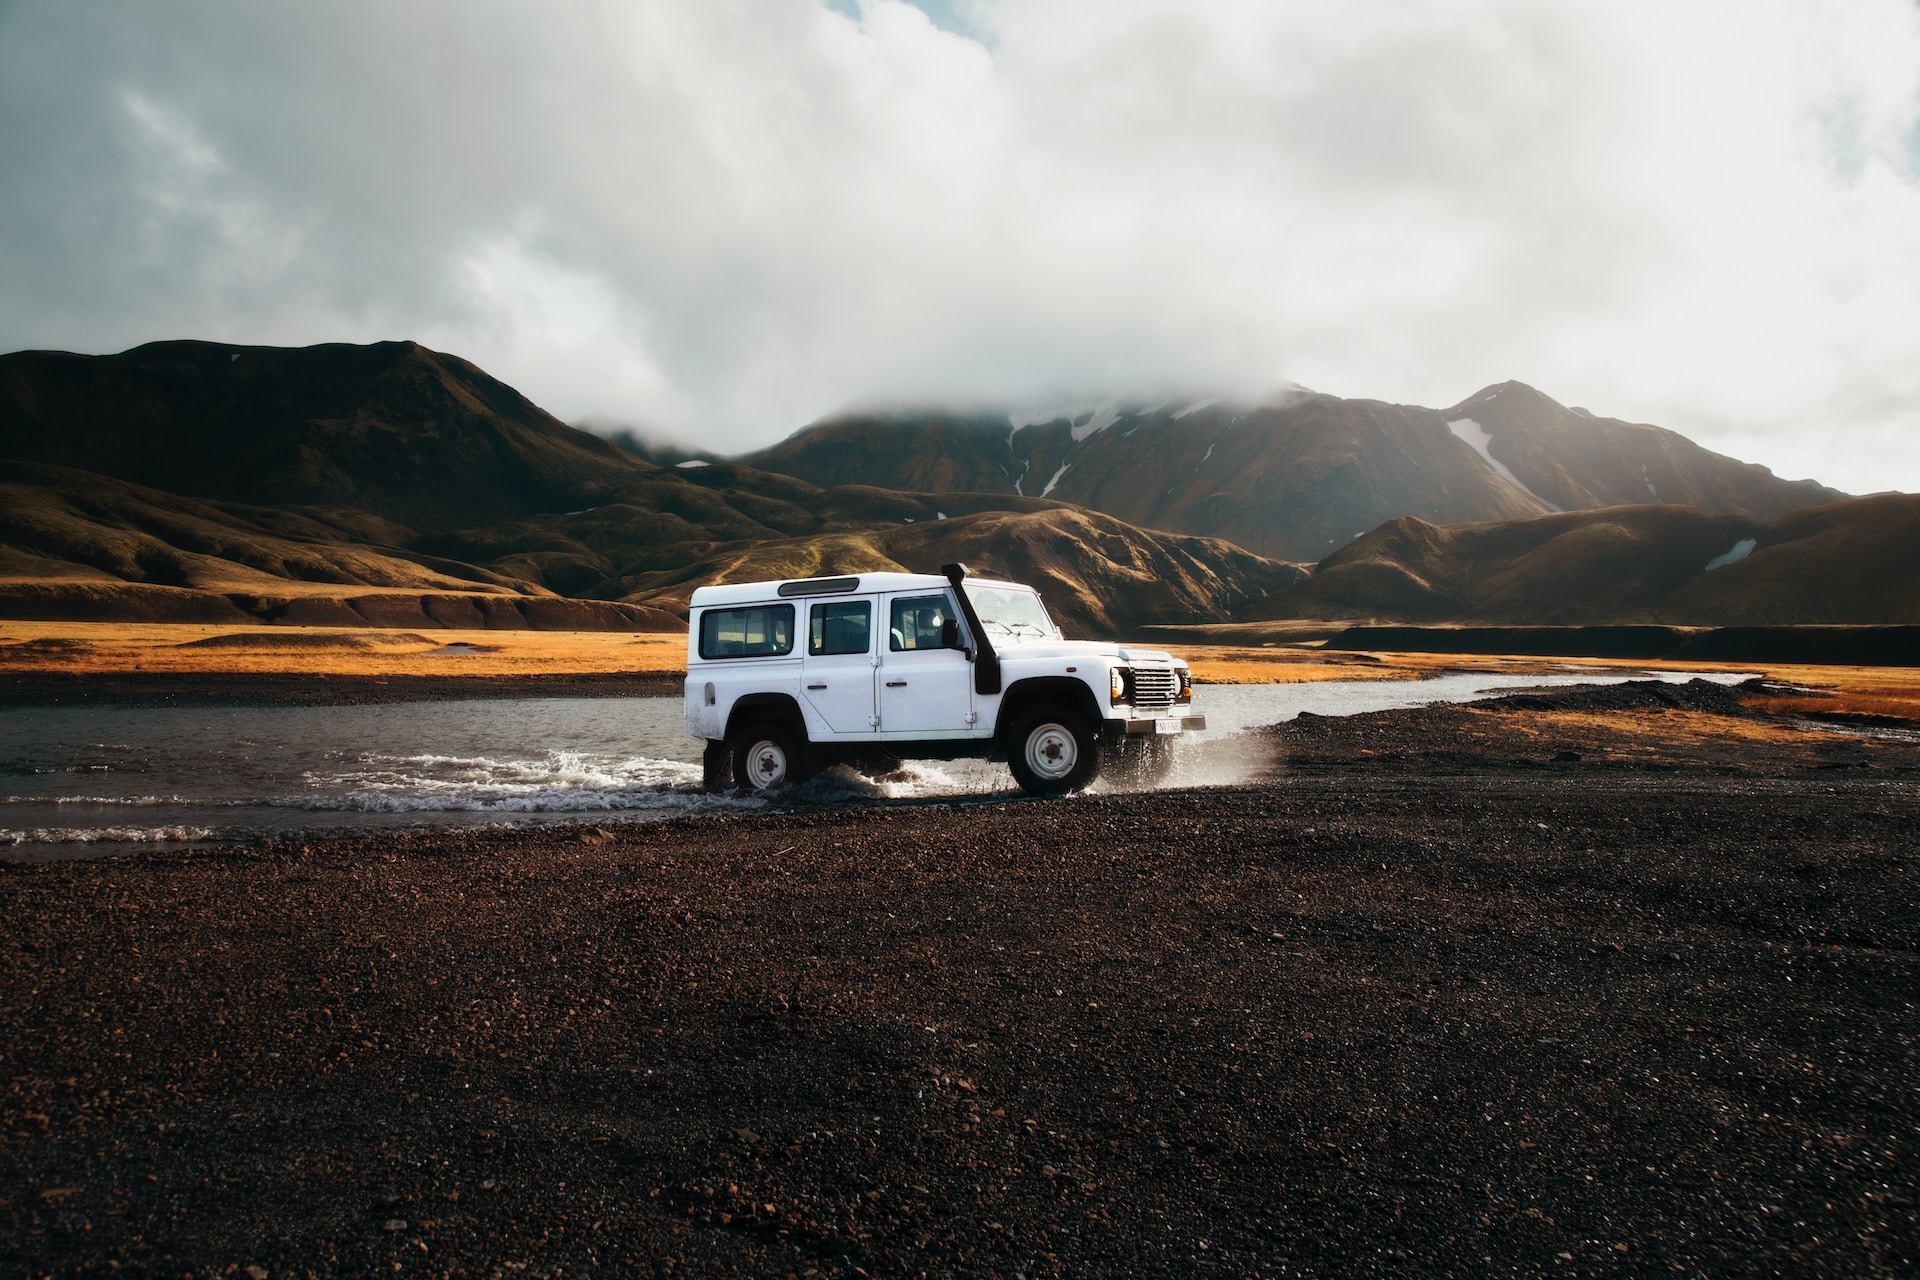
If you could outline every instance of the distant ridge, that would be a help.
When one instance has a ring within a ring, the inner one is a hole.
[[[1437,524],[1515,519],[1566,509],[1653,502],[1681,504],[1763,520],[1846,496],[1812,481],[1781,481],[1765,468],[1715,454],[1670,431],[1570,410],[1524,384],[1511,382],[1488,388],[1445,411],[1296,391],[1259,405],[1201,398],[1155,404],[1093,403],[1051,414],[891,411],[837,414],[738,461],[826,486],[856,484],[903,489],[1039,495],[1087,506],[1138,526],[1225,539],[1262,555],[1315,562],[1387,520],[1409,515]]]
[[[1678,433],[1663,428],[1598,417],[1580,408],[1569,409],[1526,384],[1511,381],[1486,388],[1440,415],[1451,424],[1472,421],[1496,441],[1491,451],[1526,487],[1553,508],[1563,511],[1645,504],[1693,506],[1702,510],[1768,520],[1802,508],[1829,503],[1848,496],[1812,480],[1782,481],[1764,467],[1709,452]]]
[[[167,340],[105,357],[30,350],[0,357],[0,457],[85,469],[186,496],[257,504],[350,507],[424,531],[457,528],[544,511],[575,509],[614,499],[658,471],[654,466],[590,434],[571,428],[466,361],[405,341],[284,348]]]
[[[1767,522],[1682,507],[1643,506],[1563,513],[1528,520],[1439,527],[1411,518],[1392,521],[1319,563],[1311,575],[1243,612],[1243,618],[1489,623],[1553,626],[1641,623],[1704,626],[1920,624],[1920,496],[1895,493],[1809,508]]]

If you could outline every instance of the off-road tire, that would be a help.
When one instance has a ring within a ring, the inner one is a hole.
[[[790,732],[777,724],[762,722],[748,726],[730,740],[729,749],[734,784],[743,789],[759,792],[771,792],[805,781],[809,775],[805,755]]]
[[[1008,748],[1009,766],[1017,783],[1030,795],[1063,795],[1083,789],[1094,781],[1100,769],[1098,737],[1080,714],[1059,705],[1044,705],[1024,714],[1016,723]]]

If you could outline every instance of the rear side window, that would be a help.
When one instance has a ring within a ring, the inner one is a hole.
[[[943,622],[955,616],[953,606],[946,594],[898,598],[891,603],[889,648],[895,652],[941,648],[941,630]]]
[[[793,643],[794,608],[790,603],[725,609],[707,609],[701,615],[699,652],[703,659],[785,655],[791,652]]]
[[[811,606],[808,654],[814,656],[847,655],[865,654],[869,651],[872,609],[870,601],[842,601],[815,604]]]

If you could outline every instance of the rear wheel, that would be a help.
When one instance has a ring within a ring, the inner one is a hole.
[[[1097,739],[1082,717],[1065,707],[1044,706],[1024,717],[1016,727],[1009,751],[1009,765],[1017,783],[1031,795],[1063,794],[1084,789],[1097,777],[1099,766]]]
[[[789,731],[774,724],[762,723],[750,726],[731,741],[732,778],[739,787],[766,792],[804,781],[808,775],[803,754]]]

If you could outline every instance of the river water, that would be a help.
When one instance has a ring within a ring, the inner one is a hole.
[[[698,790],[700,743],[686,736],[680,698],[556,698],[453,701],[360,706],[72,707],[0,708],[0,858],[32,860],[101,856],[144,849],[277,838],[326,838],[376,830],[658,819],[691,813],[753,811],[769,803],[754,797],[705,795]],[[1424,680],[1197,687],[1194,705],[1210,722],[1202,741],[1290,719],[1303,710],[1329,716],[1471,699],[1522,689],[1651,677],[1681,682],[1694,673],[1570,673],[1563,675],[1450,674]],[[798,799],[817,804],[1014,792],[1006,766],[961,761],[917,764],[878,782],[842,769],[807,785]],[[1233,779],[1175,774],[1175,785]],[[1708,676],[1731,683],[1745,674]]]

